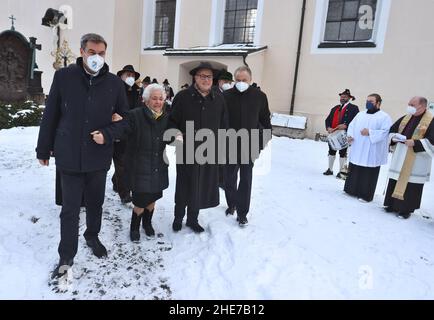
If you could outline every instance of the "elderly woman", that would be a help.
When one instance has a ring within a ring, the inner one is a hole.
[[[155,84],[151,84],[143,91],[143,96],[145,107],[131,110],[128,115],[129,128],[128,133],[128,143],[126,153],[126,173],[128,185],[131,188],[134,207],[131,218],[130,233],[131,241],[135,242],[140,240],[140,225],[141,221],[147,237],[153,237],[155,233],[151,223],[156,201],[162,197],[162,191],[168,187],[168,166],[165,151],[166,144],[163,140],[163,135],[167,127],[168,120],[168,116],[165,109],[165,103],[166,95],[165,90],[161,85]]]

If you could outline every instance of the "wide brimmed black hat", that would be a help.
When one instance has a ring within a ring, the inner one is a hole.
[[[125,65],[123,69],[117,72],[117,74],[120,78],[124,72],[130,72],[135,73],[135,80],[139,79],[140,77],[140,73],[139,73],[135,71],[133,66],[131,65]]]
[[[351,95],[351,93],[349,89],[345,89],[345,91],[339,94],[339,96],[346,95],[348,96],[353,100],[357,99],[355,97]]]
[[[200,62],[199,65],[190,71],[190,75],[195,76],[198,71],[202,69],[208,69],[212,71],[213,73],[214,78],[216,78],[218,76],[219,72],[219,70],[215,69],[212,65],[211,63],[207,62]]]
[[[146,76],[143,80],[143,81],[141,82],[150,84],[151,82],[151,80],[149,76]]]
[[[225,70],[222,70],[219,75],[218,80],[225,80],[233,82],[233,77],[232,73],[229,72]]]

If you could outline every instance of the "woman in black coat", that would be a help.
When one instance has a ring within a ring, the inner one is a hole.
[[[165,90],[161,85],[155,84],[151,84],[145,90],[143,95],[145,107],[131,110],[128,115],[128,122],[129,124],[125,164],[126,170],[127,183],[132,193],[134,208],[132,214],[130,229],[130,237],[132,241],[138,241],[140,238],[140,225],[141,221],[147,237],[153,237],[155,233],[151,222],[156,202],[158,199],[162,198],[162,191],[168,187],[168,161],[165,152],[166,143],[162,139],[168,123],[168,116],[165,109]]]

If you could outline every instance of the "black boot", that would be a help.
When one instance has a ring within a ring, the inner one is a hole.
[[[67,274],[68,270],[72,267],[73,263],[73,259],[62,259],[61,257],[58,264],[52,273],[51,279],[57,279]]]
[[[205,231],[203,227],[198,223],[198,218],[199,210],[190,211],[190,209],[187,214],[187,219],[186,226],[190,227],[195,233],[201,233]]]
[[[228,209],[227,208],[225,212],[227,217],[229,215],[234,215],[234,213],[236,209],[234,206],[230,206]]]
[[[141,216],[138,216],[132,209],[132,214],[130,228],[130,237],[131,241],[136,242],[140,240],[140,228]]]
[[[175,211],[174,216],[175,214],[174,220],[172,226],[172,228],[174,232],[178,232],[182,229],[182,225],[183,219],[185,215],[185,207],[179,205],[175,205]]]
[[[145,231],[145,233],[147,237],[153,237],[155,236],[155,232],[152,226],[152,223],[151,223],[154,211],[155,210],[150,211],[145,208],[145,209],[142,215],[142,226]]]
[[[107,256],[107,251],[105,247],[100,241],[98,237],[96,237],[94,238],[86,239],[86,242],[88,246],[92,249],[93,254],[99,258],[101,258]]]

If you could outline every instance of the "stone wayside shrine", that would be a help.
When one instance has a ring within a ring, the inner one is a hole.
[[[36,44],[36,38],[30,36],[29,41],[20,33],[15,30],[14,23],[15,18],[11,16],[12,25],[10,30],[7,30],[0,33],[0,104],[18,104],[30,100],[38,104],[44,104],[45,98],[41,84],[41,79],[42,71],[37,71],[36,56],[36,50],[41,50],[41,45]]]

